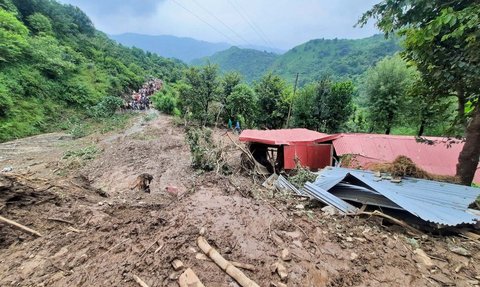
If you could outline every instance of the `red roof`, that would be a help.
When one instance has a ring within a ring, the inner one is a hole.
[[[339,134],[326,137],[321,140],[323,142],[332,140],[337,155],[353,154],[357,155],[356,160],[362,167],[367,168],[368,164],[382,162],[391,162],[401,155],[407,156],[415,162],[421,168],[430,173],[438,175],[446,175],[455,176],[459,154],[463,147],[464,143],[460,141],[449,145],[446,138],[436,137],[427,137],[427,139],[436,142],[433,145],[417,142],[414,136],[401,136],[370,134]],[[480,183],[480,167],[477,170],[474,181]]]
[[[244,130],[240,135],[240,141],[262,143],[270,145],[289,145],[297,143],[305,143],[314,142],[319,140],[328,136],[329,135],[310,130],[301,128],[296,129],[290,129],[268,130]]]

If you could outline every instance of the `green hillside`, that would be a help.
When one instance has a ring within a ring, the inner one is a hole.
[[[378,61],[388,55],[392,55],[400,49],[397,40],[385,39],[383,35],[376,35],[371,37],[357,40],[337,39],[321,39],[313,40],[295,47],[282,55],[251,50],[234,47],[224,51],[218,52],[209,57],[194,61],[194,64],[203,64],[208,61],[218,65],[222,71],[238,71],[249,81],[258,79],[268,71],[272,71],[280,75],[290,82],[294,81],[296,73],[300,73],[300,86],[319,78],[321,75],[328,74],[336,78],[348,77],[355,78],[364,72]]]
[[[300,73],[300,83],[306,83],[316,79],[324,74],[329,74],[335,77],[349,77],[354,78],[364,72],[378,61],[388,55],[392,55],[400,49],[397,41],[389,39],[385,39],[383,35],[376,35],[371,37],[357,40],[337,39],[322,39],[312,40],[296,47],[281,56],[274,64],[271,68],[285,78],[289,80],[294,78],[296,73]]]
[[[0,141],[26,136],[58,128],[60,124],[69,123],[73,117],[81,120],[87,117],[100,116],[104,108],[120,101],[114,97],[125,95],[136,89],[149,77],[160,77],[167,81],[179,78],[184,64],[135,49],[126,48],[109,39],[106,35],[96,30],[88,17],[78,8],[71,5],[64,5],[52,0],[0,0]]]
[[[260,78],[272,65],[279,56],[274,53],[266,52],[250,49],[243,49],[236,47],[232,47],[224,51],[218,52],[211,56],[195,60],[191,64],[200,66],[205,64],[209,61],[213,64],[217,64],[222,72],[238,71],[243,75],[246,81],[250,82]]]

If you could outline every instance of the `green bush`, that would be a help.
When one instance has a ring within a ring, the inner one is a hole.
[[[212,138],[212,130],[208,128],[190,128],[186,134],[186,139],[191,151],[192,162],[192,166],[196,169],[207,171],[211,171],[215,170],[220,171],[226,175],[232,171],[225,161],[223,157],[223,150],[215,144]]]
[[[123,100],[118,97],[108,96],[107,96],[100,102],[96,105],[91,108],[90,111],[91,115],[95,118],[105,118],[113,116],[118,108],[123,104]]]

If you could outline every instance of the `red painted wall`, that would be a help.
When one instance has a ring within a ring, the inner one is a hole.
[[[312,169],[318,169],[326,167],[331,165],[332,161],[333,148],[331,144],[308,144],[300,145],[296,145],[284,146],[284,168],[288,170],[289,169],[294,169],[296,165],[295,164],[295,158],[299,159],[302,166],[308,167]]]

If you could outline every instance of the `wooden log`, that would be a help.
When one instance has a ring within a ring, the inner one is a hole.
[[[240,262],[230,261],[231,264],[236,267],[239,268],[251,271],[256,271],[256,269],[254,265],[250,264],[242,263]]]
[[[1,216],[0,217],[0,221],[4,222],[8,224],[16,227],[26,232],[39,237],[42,237],[42,235],[38,232],[23,225],[16,222],[12,220],[10,220]]]
[[[132,276],[135,281],[142,287],[149,287],[143,280],[136,275],[134,275]]]
[[[202,251],[206,254],[224,271],[239,283],[243,287],[258,287],[260,286],[250,279],[241,271],[224,258],[212,247],[208,243],[204,237],[200,236],[197,240],[197,244]]]
[[[189,268],[185,270],[179,278],[179,283],[180,287],[205,287],[204,285],[193,271],[193,270]]]

